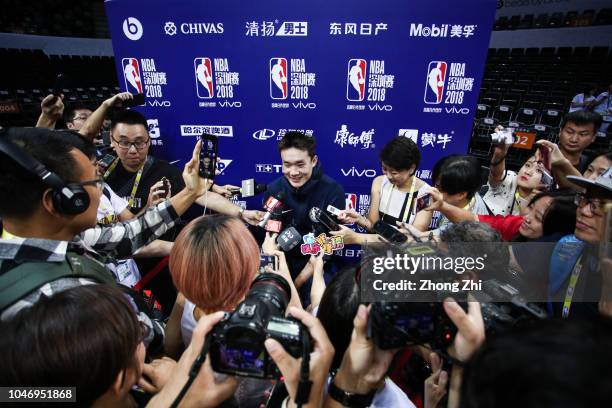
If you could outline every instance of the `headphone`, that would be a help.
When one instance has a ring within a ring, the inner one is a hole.
[[[4,153],[20,166],[38,178],[46,185],[52,189],[52,200],[54,207],[59,213],[69,215],[76,215],[85,212],[88,208],[90,204],[90,199],[89,195],[82,185],[73,183],[66,184],[59,176],[49,170],[41,163],[29,154],[23,149],[3,136],[0,139],[0,152]]]

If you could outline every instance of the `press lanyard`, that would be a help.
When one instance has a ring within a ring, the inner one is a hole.
[[[18,237],[10,233],[5,229],[3,229],[1,237],[1,239],[9,240],[13,239],[17,239]]]
[[[509,215],[512,215],[513,214],[513,210],[516,204],[519,210],[519,214],[520,214],[521,208],[520,201],[521,197],[518,191],[518,186],[516,190],[515,189],[514,200],[510,210]]]
[[[99,204],[101,212],[105,214],[103,218],[99,219],[98,219],[97,223],[99,224],[106,225],[111,224],[116,218],[116,214],[114,214],[114,210],[112,213],[107,213],[108,208],[109,209],[101,200]]]
[[[574,266],[566,293],[565,298],[563,305],[562,315],[563,319],[568,317],[573,297],[579,276],[581,272],[582,266],[582,256],[580,256],[575,266]]]
[[[135,197],[142,175],[146,161],[139,169],[134,182],[131,192],[130,196],[128,199],[128,207],[133,209]],[[119,158],[116,158],[111,164],[107,170],[104,175],[105,181],[109,175],[113,172],[117,165]]]
[[[406,210],[404,214],[402,222],[403,220],[404,224],[409,215],[410,215],[411,209],[414,199],[413,195],[416,183],[416,178],[414,175],[413,178],[410,190],[409,195],[411,198],[410,204],[408,208]],[[390,203],[392,200],[393,192],[395,187],[396,186],[392,184],[392,186],[386,206],[385,210],[383,214],[383,220],[385,215],[388,215],[388,211],[389,209]]]
[[[463,207],[463,210],[469,211],[471,212],[476,199],[477,198],[473,197],[472,198],[468,204]],[[448,223],[448,218],[446,218],[443,214],[438,224],[438,227],[442,226]]]

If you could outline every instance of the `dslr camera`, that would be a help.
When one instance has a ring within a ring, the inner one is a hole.
[[[380,349],[390,349],[426,343],[430,344],[433,350],[445,350],[454,340],[457,330],[455,326],[444,311],[442,301],[449,296],[456,298],[460,295],[459,304],[467,311],[467,293],[458,294],[441,291],[431,301],[415,302],[377,302],[372,305],[368,329],[368,335]],[[547,313],[537,305],[528,301],[520,295],[519,290],[509,284],[493,279],[483,281],[481,291],[471,292],[481,304],[481,309],[487,335],[495,335],[517,325],[530,321],[547,318]]]
[[[280,377],[281,373],[265,348],[264,342],[268,337],[277,340],[289,354],[297,358],[311,351],[309,333],[298,320],[283,318],[290,298],[291,292],[289,284],[282,276],[271,273],[262,273],[255,279],[244,301],[229,315],[215,326],[210,336],[210,357],[213,370],[222,373],[257,378],[275,379]]]

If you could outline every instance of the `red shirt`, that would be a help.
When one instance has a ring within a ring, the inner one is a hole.
[[[519,233],[519,229],[523,221],[524,216],[509,215],[505,216],[499,215],[495,216],[485,215],[478,215],[479,221],[489,224],[492,228],[500,232],[501,236],[504,241],[510,241]]]

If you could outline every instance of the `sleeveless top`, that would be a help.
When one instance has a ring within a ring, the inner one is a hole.
[[[395,186],[389,182],[388,178],[385,176],[381,184],[379,208],[379,219],[388,224],[395,226],[396,221],[406,222],[411,225],[416,215],[415,211],[417,198],[422,196],[428,193],[431,187],[425,182],[418,190],[415,188],[416,178],[414,178],[409,192],[401,192]]]

